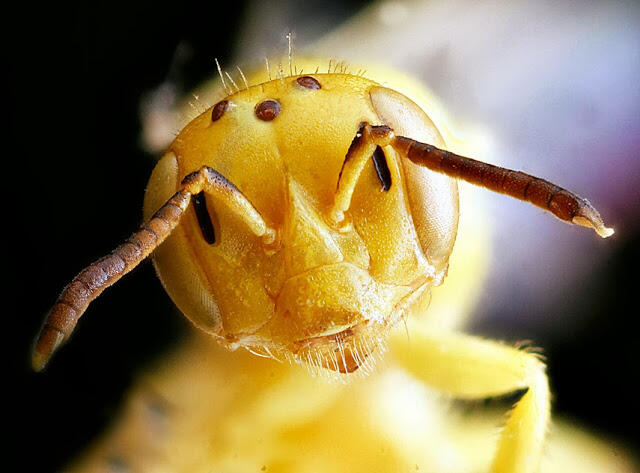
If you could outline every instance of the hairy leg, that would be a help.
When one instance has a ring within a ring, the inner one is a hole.
[[[397,338],[392,342],[391,354],[399,363],[420,380],[456,398],[469,399],[481,399],[526,389],[524,394],[515,405],[502,432],[491,471],[510,473],[529,473],[537,470],[550,413],[550,397],[544,365],[536,355],[531,353],[492,341],[484,340],[466,335],[447,332],[429,332],[418,330],[411,333],[410,342]]]

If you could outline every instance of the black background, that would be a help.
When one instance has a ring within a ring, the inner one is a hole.
[[[178,44],[188,44],[191,54],[174,79],[185,92],[215,72],[213,58],[228,59],[245,7],[243,2],[227,2],[223,5],[178,3],[164,6],[156,2],[146,1],[117,5],[111,2],[71,5],[20,5],[19,10],[6,17],[4,74],[9,76],[7,124],[9,146],[4,146],[4,178],[8,185],[2,201],[8,263],[4,265],[9,282],[4,291],[4,334],[8,375],[4,425],[11,441],[3,443],[4,457],[9,465],[19,463],[22,471],[55,471],[71,459],[110,422],[139,369],[175,344],[188,327],[159,284],[147,262],[92,304],[90,318],[80,325],[79,335],[59,353],[46,371],[36,375],[29,370],[29,350],[45,314],[63,286],[81,269],[125,239],[139,224],[144,188],[155,159],[140,148],[140,97],[166,79]],[[637,291],[638,235],[618,239],[618,250],[584,285],[577,310],[587,313],[587,323],[566,343],[536,339],[548,356],[556,414],[569,416],[612,437],[631,443],[636,436],[638,415],[636,388],[632,383],[638,370]],[[527,333],[498,333],[478,326],[475,330],[502,338],[528,339]],[[348,8],[356,10],[363,2],[350,2]]]

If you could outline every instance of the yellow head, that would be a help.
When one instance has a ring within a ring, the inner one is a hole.
[[[543,179],[448,152],[437,128],[424,111],[404,95],[358,75],[336,73],[283,76],[229,95],[189,123],[179,134],[153,172],[145,196],[145,224],[124,243],[82,271],[65,288],[48,315],[33,352],[32,365],[41,370],[54,351],[67,339],[91,301],[152,253],[160,279],[179,308],[196,325],[232,349],[240,347],[269,356],[280,355],[315,368],[348,373],[360,367],[371,368],[372,354],[378,352],[390,328],[411,308],[423,308],[431,287],[442,282],[458,229],[458,199],[456,178],[532,203],[565,221],[594,229],[602,238],[614,234],[588,200]]]
[[[334,73],[279,78],[232,94],[190,122],[176,138],[152,174],[145,197],[145,220],[180,188],[184,177],[208,165],[237,187],[275,233],[275,242],[267,244],[250,229],[241,215],[219,199],[204,194],[187,211],[178,227],[154,253],[154,262],[164,286],[179,308],[195,325],[218,338],[230,348],[245,347],[256,352],[280,354],[311,365],[348,373],[362,365],[367,367],[389,329],[444,276],[457,229],[458,209],[456,181],[401,158],[389,145],[377,150],[361,172],[344,220],[338,224],[331,217],[338,180],[349,148],[362,122],[390,126],[396,133],[444,148],[443,139],[431,120],[420,108],[403,95],[360,76]]]

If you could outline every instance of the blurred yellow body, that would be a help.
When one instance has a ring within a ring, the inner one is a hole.
[[[132,473],[209,473],[213,472],[322,473],[329,471],[342,473],[403,472],[462,473],[488,471],[505,411],[479,406],[466,413],[461,412],[432,390],[390,360],[380,362],[375,372],[367,378],[356,378],[348,384],[328,382],[324,379],[311,377],[304,368],[281,364],[240,351],[230,353],[204,335],[197,335],[140,378],[130,393],[120,417],[106,435],[65,471],[69,473],[115,473],[119,464]],[[622,448],[557,420],[551,429],[540,467],[540,473],[562,473],[574,470],[583,473],[629,473],[637,471]],[[402,330],[397,334],[398,342],[416,344],[411,331],[409,341]],[[434,304],[438,302],[438,287],[434,295]]]

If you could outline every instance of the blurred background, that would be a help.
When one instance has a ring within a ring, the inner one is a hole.
[[[37,375],[29,370],[29,350],[45,314],[61,290],[78,271],[122,241],[139,225],[144,187],[158,154],[149,151],[142,137],[144,106],[160,89],[170,102],[216,74],[214,56],[230,69],[237,63],[243,67],[286,48],[285,33],[293,30],[295,50],[315,52],[341,59],[392,65],[417,78],[433,90],[456,123],[473,136],[483,136],[483,154],[492,162],[546,177],[590,198],[617,234],[604,241],[585,229],[568,227],[538,210],[500,196],[477,194],[490,213],[493,243],[489,278],[467,330],[506,341],[533,340],[547,355],[556,415],[572,418],[609,438],[621,440],[636,449],[638,359],[636,307],[640,201],[640,5],[634,2],[600,1],[553,2],[455,1],[369,3],[361,1],[260,2],[239,1],[219,6],[192,2],[164,5],[149,1],[35,5],[17,5],[5,33],[5,70],[9,74],[7,180],[5,231],[8,237],[7,339],[9,422],[3,422],[11,442],[2,444],[9,464],[19,460],[24,471],[55,471],[71,459],[109,424],[134,378],[149,362],[172,348],[189,329],[146,263],[91,305],[91,314],[45,372]],[[24,457],[18,445],[30,445],[35,453]]]

